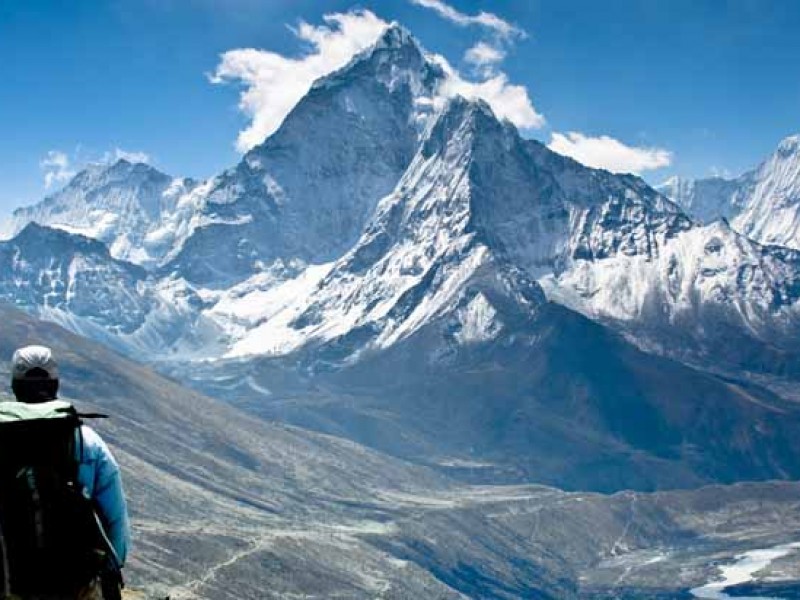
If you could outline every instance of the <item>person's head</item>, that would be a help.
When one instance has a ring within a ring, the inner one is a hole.
[[[58,369],[50,348],[43,346],[31,345],[16,350],[12,358],[12,390],[18,401],[28,403],[39,403],[56,399],[59,385]]]

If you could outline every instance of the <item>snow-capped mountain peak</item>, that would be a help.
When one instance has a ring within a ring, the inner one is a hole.
[[[395,23],[388,27],[373,45],[355,55],[346,66],[317,80],[311,90],[341,85],[351,79],[367,77],[392,89],[404,84],[408,86],[415,96],[431,95],[444,77],[443,71],[437,64],[428,60],[422,47],[407,29]]]
[[[161,208],[159,192],[172,182],[172,178],[145,163],[133,163],[125,159],[120,159],[110,165],[98,164],[91,164],[79,173],[61,190],[51,197],[65,209],[67,202],[84,202],[92,208],[122,208],[124,203],[128,202],[139,208],[152,218],[157,218]],[[118,191],[116,194],[101,194],[96,192],[101,188]],[[90,195],[83,195],[86,191]]]
[[[741,212],[733,222],[735,228],[763,243],[783,245],[800,250],[800,135],[793,135],[784,139],[773,154],[755,171],[746,177],[745,184],[736,193],[744,199]]]
[[[728,218],[735,229],[762,243],[782,245],[800,250],[800,133],[786,137],[780,142],[776,149],[759,167],[735,179],[711,178],[695,180],[676,179],[664,183],[659,189],[703,222],[709,222],[721,218]]]
[[[791,196],[792,200],[800,202],[800,134],[787,137],[782,140],[775,151],[759,168],[756,172],[759,183],[765,182],[769,189],[759,190],[765,193],[770,193],[776,196],[785,198]]]
[[[388,347],[445,315],[459,313],[454,317],[464,331],[461,341],[487,338],[503,329],[499,321],[492,321],[498,311],[486,297],[477,300],[476,291],[468,291],[476,281],[506,281],[503,294],[516,295],[518,302],[532,302],[531,310],[544,299],[535,282],[513,283],[524,276],[506,265],[506,259],[483,242],[472,225],[474,210],[470,170],[479,138],[503,131],[486,104],[457,98],[450,102],[437,119],[393,192],[381,201],[360,239],[351,250],[322,273],[307,295],[296,298],[277,314],[272,314],[234,345],[229,355],[283,354],[308,345],[335,343],[341,358],[350,359],[371,348]]]
[[[112,164],[92,164],[76,175],[65,187],[34,206],[15,210],[9,229],[12,236],[32,222],[87,236],[105,243],[114,257],[149,267],[155,265],[170,249],[177,226],[165,228],[165,223],[174,223],[181,220],[179,213],[191,213],[195,207],[181,203],[181,198],[191,192],[198,184],[190,180],[173,178],[149,165],[121,159]]]
[[[442,319],[453,319],[450,329],[466,331],[460,340],[487,338],[503,329],[502,314],[532,315],[545,299],[534,277],[569,261],[585,247],[592,256],[612,256],[620,252],[656,254],[658,246],[690,224],[674,206],[638,181],[613,177],[595,181],[596,172],[571,162],[558,174],[564,185],[543,165],[559,159],[543,146],[530,147],[511,126],[498,120],[487,103],[455,97],[440,111],[394,191],[381,201],[356,246],[323,272],[307,293],[287,305],[281,313],[268,316],[233,346],[229,356],[288,353],[305,346],[334,343],[340,358],[351,360],[367,349],[387,348]],[[604,191],[592,202],[569,193],[577,178],[592,181]],[[484,284],[495,282],[487,293]],[[574,231],[570,224],[583,224]]]
[[[409,30],[396,22],[392,22],[387,28],[375,44],[375,48],[394,48],[411,47],[421,52],[420,46]]]
[[[784,157],[796,157],[800,156],[800,134],[793,134],[795,135],[788,136],[781,141],[776,151]]]
[[[428,61],[412,36],[399,26],[391,26],[371,48],[354,57],[347,66],[318,80],[271,137],[251,150],[239,164],[214,180],[202,206],[202,217],[168,268],[195,283],[217,288],[238,284],[273,264],[296,260],[316,264],[327,263],[343,255],[357,240],[379,200],[393,189],[413,157],[432,104],[420,100],[433,94],[442,75],[440,69]]]

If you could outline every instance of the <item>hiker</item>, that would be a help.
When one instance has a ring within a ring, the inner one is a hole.
[[[120,570],[126,561],[130,540],[129,520],[118,465],[105,443],[94,430],[82,424],[80,419],[103,415],[79,415],[70,404],[57,400],[59,381],[57,364],[50,349],[43,346],[28,346],[15,351],[12,360],[12,390],[18,402],[0,403],[0,511],[0,544],[2,576],[0,598],[31,600],[113,600],[120,597],[122,582]]]

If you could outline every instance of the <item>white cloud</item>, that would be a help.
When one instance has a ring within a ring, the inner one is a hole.
[[[318,78],[346,65],[355,54],[372,45],[389,24],[367,10],[339,14],[330,14],[323,17],[326,25],[316,26],[303,22],[293,31],[300,40],[311,44],[312,51],[298,58],[289,58],[274,52],[252,49],[239,49],[226,52],[221,56],[221,62],[210,79],[214,83],[238,81],[245,85],[240,97],[239,106],[252,120],[249,126],[238,135],[237,148],[243,152],[262,142],[277,129],[287,114],[308,91],[312,83]]]
[[[555,152],[568,156],[590,167],[600,168],[617,173],[633,173],[638,174],[644,171],[669,166],[672,161],[672,153],[666,149],[628,146],[618,140],[608,136],[590,137],[578,132],[569,132],[565,134],[554,132],[548,147]]]
[[[147,153],[139,151],[127,151],[116,147],[113,152],[106,153],[104,162],[115,162],[121,160],[125,160],[132,163],[140,163],[151,164],[151,158]]]
[[[504,47],[510,46],[515,39],[528,37],[525,31],[492,13],[482,11],[476,15],[468,15],[441,0],[410,0],[411,3],[434,11],[443,18],[460,26],[476,25],[489,29],[496,35],[492,45],[481,40],[465,52],[464,60],[475,68],[473,74],[480,78],[476,81],[467,79],[451,66],[445,58],[439,55],[428,56],[441,65],[447,75],[447,79],[439,92],[442,98],[450,98],[457,95],[470,99],[481,99],[488,103],[497,116],[509,121],[519,128],[539,128],[545,124],[545,119],[535,108],[525,86],[511,84],[506,74],[497,68],[507,55]]]
[[[522,37],[526,36],[525,32],[521,29],[492,13],[484,12],[483,11],[476,15],[468,15],[459,11],[441,0],[410,0],[412,4],[432,10],[443,18],[461,26],[478,25],[489,29],[505,38]]]
[[[506,52],[501,49],[484,42],[479,42],[467,50],[464,57],[465,61],[479,67],[491,67],[503,61],[506,56]]]
[[[217,84],[235,82],[242,84],[239,107],[250,119],[248,126],[239,133],[236,146],[242,153],[250,150],[276,131],[286,116],[308,91],[315,80],[346,65],[355,54],[371,46],[390,24],[368,10],[324,15],[325,25],[319,26],[303,23],[293,30],[299,39],[311,45],[311,50],[300,57],[289,57],[270,51],[249,48],[232,50],[222,54],[220,63],[210,80]],[[506,74],[497,70],[496,65],[506,55],[502,49],[486,43],[478,43],[468,53],[468,60],[480,67],[477,81],[464,77],[442,56],[426,53],[428,59],[439,64],[446,74],[446,80],[438,91],[440,101],[457,95],[486,101],[498,116],[522,128],[539,128],[545,123],[544,117],[536,111],[525,87],[511,84]]]
[[[63,184],[70,180],[77,173],[71,166],[71,162],[69,157],[66,153],[56,150],[50,150],[47,154],[40,162],[40,167],[44,173],[44,181],[45,189],[49,189],[58,184]]]
[[[501,72],[492,75],[481,81],[470,81],[462,77],[460,73],[453,68],[444,57],[432,54],[429,58],[438,62],[448,76],[440,92],[444,99],[459,95],[469,99],[481,99],[487,102],[498,117],[509,121],[519,128],[539,128],[545,124],[545,118],[537,112],[524,86],[511,84],[506,74]]]

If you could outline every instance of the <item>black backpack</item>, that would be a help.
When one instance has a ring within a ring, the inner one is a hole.
[[[0,597],[46,594],[68,595],[76,593],[99,575],[109,560],[109,548],[92,503],[78,482],[79,457],[82,453],[81,417],[69,403],[57,401],[38,404],[0,402],[0,583]]]

